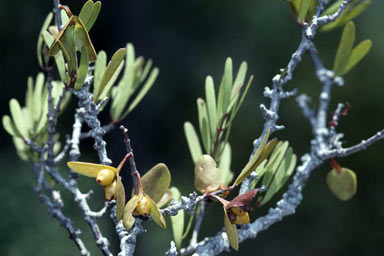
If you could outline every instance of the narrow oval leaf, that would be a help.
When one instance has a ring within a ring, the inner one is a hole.
[[[80,162],[74,161],[72,162],[68,162],[67,164],[69,168],[80,174],[90,177],[96,177],[98,172],[103,169],[107,169],[112,170],[115,174],[119,171],[115,168],[111,166],[99,164],[90,163],[86,162]]]
[[[93,10],[89,20],[88,21],[86,25],[87,30],[90,31],[94,24],[100,12],[101,7],[101,3],[100,1],[96,1],[93,6]]]
[[[90,62],[95,62],[97,58],[97,55],[94,47],[92,43],[87,30],[84,24],[77,16],[73,16],[75,24],[74,29],[74,36],[75,34],[74,40],[77,50],[81,50],[84,45],[88,51],[88,57]]]
[[[336,76],[342,74],[345,68],[346,67],[351,54],[353,45],[355,40],[355,27],[353,22],[349,22],[345,27],[343,31],[342,35],[337,52],[335,57],[334,64],[334,69],[333,69]]]
[[[347,64],[344,70],[343,74],[345,74],[347,73],[362,60],[370,50],[372,46],[372,41],[370,40],[364,40],[353,49]]]
[[[356,17],[366,9],[371,3],[371,1],[369,0],[365,0],[367,1],[364,1],[359,4],[351,9],[346,16],[344,22],[346,22],[350,21]]]
[[[298,16],[299,19],[302,20],[304,19],[307,13],[311,3],[311,0],[300,0],[300,2]]]
[[[118,173],[117,172],[116,179],[117,183],[116,192],[116,217],[117,221],[120,221],[122,218],[124,213],[125,199],[126,201],[125,195],[125,191],[124,186],[121,181],[121,179]]]
[[[4,128],[11,136],[16,137],[21,137],[21,135],[16,128],[13,122],[10,117],[11,116],[5,115],[2,118],[2,123]]]
[[[232,87],[232,60],[231,58],[227,58],[225,63],[224,72],[220,86],[218,98],[218,103],[217,120],[220,120],[221,118],[226,112],[230,102]]]
[[[209,124],[211,134],[211,138],[215,138],[216,137],[217,127],[217,123],[216,114],[217,116],[216,109],[216,100],[214,84],[213,80],[211,76],[207,76],[205,83],[205,90],[207,107]]]
[[[144,192],[156,202],[156,203],[160,201],[163,196],[168,189],[170,185],[171,181],[171,176],[167,166],[163,163],[159,163],[153,167],[146,173],[142,176],[141,181]]]
[[[188,145],[191,155],[193,162],[196,163],[199,159],[202,154],[202,150],[200,144],[197,134],[191,122],[185,122],[184,125],[184,131]]]
[[[99,98],[98,97],[104,89],[104,88],[112,77],[118,68],[120,64],[123,60],[125,56],[126,52],[126,49],[124,48],[120,48],[122,49],[117,50],[112,57],[111,60],[106,68],[103,76],[99,85],[98,90],[95,96],[95,99]]]
[[[238,232],[235,224],[232,224],[229,219],[227,213],[225,209],[223,207],[224,211],[224,224],[226,231],[229,243],[232,248],[236,251],[238,251],[239,245],[238,236]]]
[[[93,9],[93,5],[94,5],[92,0],[88,0],[83,6],[80,12],[78,17],[81,19],[85,26],[88,23],[92,13]]]
[[[180,249],[181,247],[182,238],[184,229],[184,210],[180,210],[176,216],[172,216],[170,217],[172,226],[174,242],[175,242],[177,248]],[[173,195],[173,200],[178,201],[176,202],[180,201],[181,195],[180,191],[175,187],[171,187],[171,191]]]
[[[20,134],[24,137],[28,138],[28,131],[26,126],[24,123],[25,119],[23,113],[23,112],[17,100],[15,99],[11,99],[10,102],[9,102],[11,115],[16,128],[17,129],[19,134]]]
[[[160,210],[154,201],[150,197],[151,203],[151,210],[150,215],[155,222],[161,227],[165,229],[166,227],[166,223],[164,218],[160,211]]]
[[[341,169],[337,171],[338,170],[333,169],[329,172],[326,178],[327,184],[331,192],[339,199],[343,201],[346,201],[353,197],[356,193],[357,189],[357,181],[355,173],[351,170],[346,168],[341,168]]]
[[[258,163],[259,158],[262,153],[265,146],[269,137],[270,131],[269,129],[261,140],[261,142],[258,148],[253,156],[249,162],[248,162],[239,175],[236,179],[233,185],[237,185],[239,184],[255,170],[257,166],[256,163]]]
[[[227,143],[224,149],[219,162],[219,169],[221,173],[221,183],[224,185],[228,186],[228,185],[232,180],[234,175],[233,172],[230,171],[231,159],[231,148],[229,143]]]
[[[66,76],[65,64],[64,57],[62,52],[60,52],[54,56],[55,62],[59,73],[60,79],[64,82],[65,82]],[[54,40],[53,36],[48,32],[46,31],[45,30],[42,34],[44,41],[48,48],[53,44]]]
[[[94,98],[99,90],[99,87],[100,83],[105,71],[107,61],[107,57],[105,51],[100,51],[97,56],[97,59],[95,63],[94,80],[94,88],[93,92]]]
[[[211,141],[209,123],[208,117],[208,113],[205,101],[203,99],[199,98],[197,100],[199,123],[200,133],[202,138],[203,144],[206,151],[209,155],[211,152]]]
[[[137,205],[140,198],[140,196],[136,195],[134,195],[127,203],[125,206],[123,216],[123,222],[125,229],[130,230],[133,225],[134,225],[135,221],[135,219],[132,214],[134,211]]]
[[[88,49],[87,51],[87,49],[84,45],[81,51],[80,64],[77,74],[74,88],[75,90],[79,90],[83,85],[87,75],[89,67]]]
[[[38,39],[37,44],[37,53],[38,63],[41,68],[43,68],[43,63],[42,59],[43,53],[42,54],[43,44],[43,35],[42,35],[44,31],[47,31],[48,27],[52,20],[53,16],[52,12],[50,12],[45,19],[41,28]]]
[[[143,86],[139,93],[138,93],[136,97],[130,105],[127,111],[127,114],[131,112],[138,104],[144,97],[150,89],[154,83],[159,73],[159,69],[158,68],[154,68],[151,72],[146,82]],[[127,115],[123,113],[122,118],[123,118]]]
[[[112,77],[105,87],[103,91],[99,96],[97,100],[101,100],[105,98],[105,97],[109,97],[111,94],[112,89],[124,65],[124,59],[120,64],[120,65],[117,69],[115,73],[114,73]]]

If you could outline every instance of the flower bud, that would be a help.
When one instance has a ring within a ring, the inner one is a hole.
[[[245,214],[238,216],[237,215],[235,221],[230,221],[234,224],[246,224],[250,222],[250,220],[248,212],[245,212]]]
[[[115,175],[113,171],[108,169],[102,169],[97,173],[96,180],[97,183],[103,186],[105,186],[109,185],[113,182]]]
[[[141,198],[140,202],[139,200],[135,209],[135,214],[139,215],[143,215],[146,216],[150,214],[151,210],[151,201],[148,195],[145,195]]]
[[[116,198],[117,190],[117,184],[116,180],[114,181],[110,184],[104,187],[105,197],[106,200],[109,201],[110,201]]]
[[[227,210],[227,214],[232,224],[245,224],[250,222],[250,220],[248,212],[249,208],[248,206],[243,206],[239,207],[235,206],[237,207],[232,207]]]

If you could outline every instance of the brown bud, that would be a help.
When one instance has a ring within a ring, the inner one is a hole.
[[[135,209],[135,210],[134,214],[138,215],[142,215],[146,216],[150,214],[151,210],[151,201],[149,197],[149,196],[144,194],[144,196],[139,200]]]
[[[108,169],[102,169],[97,173],[96,180],[97,183],[103,186],[105,186],[109,185],[113,182],[115,175],[113,171]]]
[[[117,188],[117,183],[115,179],[112,183],[104,187],[105,197],[106,200],[109,201],[110,201],[116,198]]]

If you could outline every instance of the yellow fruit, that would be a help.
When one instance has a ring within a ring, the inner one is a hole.
[[[139,200],[135,209],[135,214],[139,215],[143,215],[146,216],[150,214],[151,210],[151,201],[148,195],[144,195],[140,201]]]
[[[247,212],[243,210],[239,207],[233,207],[229,209],[237,216],[241,216],[247,213]]]
[[[104,187],[105,197],[106,200],[109,201],[110,201],[116,198],[117,188],[117,184],[116,180],[114,181],[110,184]]]
[[[113,181],[115,177],[115,176],[114,172],[108,169],[101,169],[97,174],[96,178],[96,182],[101,185],[104,186],[110,185]]]
[[[235,221],[230,221],[234,224],[245,224],[250,222],[250,220],[248,212],[245,212],[245,214],[238,216],[237,215]]]

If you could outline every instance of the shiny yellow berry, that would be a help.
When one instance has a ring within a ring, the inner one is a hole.
[[[106,200],[109,201],[110,201],[116,198],[117,188],[117,182],[115,179],[112,183],[104,187],[105,197]]]
[[[103,186],[105,186],[109,185],[113,182],[115,175],[113,171],[108,169],[102,169],[97,173],[96,180],[97,183]]]
[[[135,214],[139,215],[143,215],[146,216],[150,214],[151,210],[151,201],[148,195],[144,195],[140,201],[139,200],[135,209]]]

